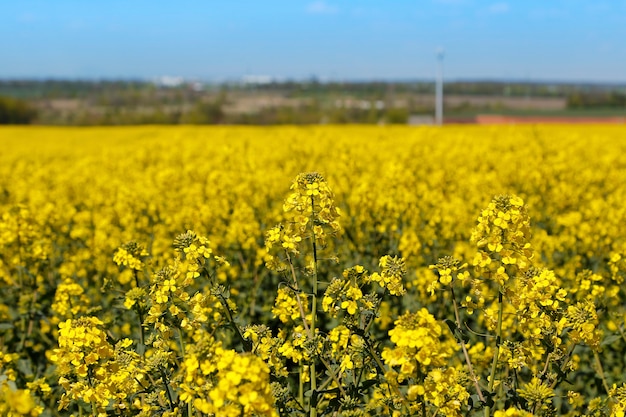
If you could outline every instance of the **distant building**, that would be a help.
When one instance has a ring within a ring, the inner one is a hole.
[[[244,77],[243,75],[241,82],[245,85],[260,85],[273,83],[274,79],[272,76],[267,75],[245,75]]]
[[[434,125],[435,123],[435,119],[433,116],[427,115],[409,115],[407,122],[408,125]]]
[[[178,76],[162,76],[155,79],[154,82],[156,85],[166,87],[177,87],[182,85],[185,81],[186,80],[182,77]]]

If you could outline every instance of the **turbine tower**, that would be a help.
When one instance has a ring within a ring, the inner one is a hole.
[[[443,69],[444,49],[440,47],[436,50],[436,55],[438,63],[436,82],[436,100],[435,117],[436,125],[443,125]]]

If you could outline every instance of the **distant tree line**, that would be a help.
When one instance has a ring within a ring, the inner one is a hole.
[[[78,98],[87,97],[108,92],[124,90],[125,91],[140,90],[148,86],[153,86],[153,84],[145,81],[133,80],[104,80],[100,81],[82,80],[30,80],[0,80],[0,95],[24,99],[57,98]]]
[[[573,109],[605,108],[622,108],[626,109],[626,93],[613,91],[614,92],[576,92],[567,96],[567,107]]]
[[[171,97],[173,92],[184,95],[202,93],[189,87],[193,85],[201,85],[203,90],[252,91],[278,92],[293,95],[328,95],[336,92],[354,94],[358,96],[382,96],[390,92],[426,94],[434,93],[434,80],[404,81],[333,81],[321,82],[313,76],[311,79],[299,81],[278,81],[259,84],[249,83],[228,82],[217,85],[185,82],[175,86],[161,86],[153,82],[140,80],[100,80],[96,81],[82,80],[0,80],[0,95],[26,99],[49,98],[79,98],[109,95],[116,92],[133,93],[137,96],[156,97]],[[571,83],[520,81],[444,81],[444,92],[448,94],[463,95],[481,95],[551,97],[567,97],[574,94],[609,94],[616,91],[625,91],[626,85],[614,84]]]
[[[566,97],[575,92],[592,93],[605,93],[626,88],[623,84],[567,83],[549,82],[517,81],[444,81],[444,94],[476,96],[503,96],[522,97],[526,96],[539,97]],[[244,89],[254,89],[260,91],[278,91],[295,96],[316,94],[325,95],[338,92],[355,94],[357,96],[382,96],[391,92],[395,93],[434,94],[435,90],[434,80],[416,81],[355,81],[339,82],[335,81],[321,82],[313,78],[305,81],[285,81],[246,85],[236,87]]]
[[[94,125],[169,124],[279,124],[406,123],[412,115],[432,115],[434,111],[434,83],[430,81],[412,81],[322,82],[312,78],[308,80],[261,83],[242,83],[205,84],[191,82],[169,85],[137,80],[105,80],[101,81],[71,80],[0,80],[0,124]],[[502,111],[500,97],[566,98],[568,109],[588,109],[603,108],[626,109],[626,85],[616,85],[514,82],[496,81],[455,81],[444,83],[444,95],[493,97],[492,101],[477,103],[457,101],[454,105],[446,104],[445,114],[449,117],[470,117],[481,112]]]
[[[0,124],[30,124],[36,118],[37,114],[36,110],[33,108],[25,101],[9,97],[4,97],[0,96]]]

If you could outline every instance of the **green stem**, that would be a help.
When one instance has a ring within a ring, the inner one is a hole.
[[[546,357],[546,361],[544,365],[544,367],[540,375],[541,375],[542,379],[546,374],[549,368],[550,361],[552,353],[553,352],[549,352]]]
[[[312,290],[311,325],[311,333],[313,344],[315,339],[316,322],[317,304],[318,282],[317,255],[316,241],[314,225],[315,208],[314,197],[311,195],[311,221],[312,243],[314,262],[314,270]],[[317,385],[316,376],[316,359],[314,355],[310,365],[310,378],[312,395],[316,395]],[[310,409],[310,417],[317,417],[317,398],[316,398],[315,403]]]
[[[28,324],[26,324],[26,320],[23,316],[21,321],[22,327],[22,333],[19,347],[18,347],[17,351],[20,352],[24,349],[26,340],[31,335],[33,328],[33,311],[34,313],[37,297],[37,291],[38,290],[34,289],[30,303],[30,306],[27,314],[28,316]]]
[[[356,378],[355,385],[356,386],[358,387],[362,379],[365,369],[364,367],[359,370],[358,377]]]
[[[626,336],[623,330],[622,329],[621,324],[619,327],[618,325],[618,330],[623,340],[626,342]]]
[[[168,399],[169,403],[170,411],[173,411],[175,407],[174,406],[173,400],[170,392],[166,374],[164,368],[160,366],[160,371],[162,380]]]
[[[234,320],[233,313],[229,306],[226,298],[222,294],[218,293],[217,295],[221,303],[224,308],[230,325],[237,335],[243,346],[244,351],[251,352],[252,350],[252,342],[246,340],[240,330],[239,327]]]
[[[138,315],[139,319],[140,333],[140,341],[143,347],[142,357],[143,356],[145,356],[145,335],[143,325],[144,320],[143,315],[142,308],[139,302],[138,303],[136,311]],[[140,284],[137,270],[133,270],[135,282],[137,288],[140,288]]]
[[[499,348],[501,343],[502,329],[503,301],[503,297],[502,288],[499,288],[498,297],[498,319],[497,328],[496,343],[495,350],[491,367],[490,378],[488,388],[489,394],[493,393],[493,388],[495,383],[497,366],[498,359],[499,353]],[[491,407],[486,405],[484,412],[484,417],[489,417],[490,415]]]
[[[466,347],[464,342],[462,338],[458,341],[461,346],[470,375],[476,389],[479,398],[483,403],[485,400],[482,391],[478,383],[478,380],[476,376]],[[450,286],[451,293],[457,328],[460,330],[461,328],[460,316],[458,307],[455,296],[454,290],[452,286]]]
[[[18,266],[17,271],[20,290],[22,290],[23,282],[23,273],[22,268],[26,269],[24,264],[22,266],[23,252],[21,240],[21,234],[20,229],[21,223],[19,220],[19,214],[18,212],[17,231],[18,256]]]
[[[320,356],[320,360],[328,372],[329,378],[333,380],[337,385],[337,386],[343,397],[347,397],[347,394],[342,386],[342,384],[339,379],[337,373],[333,369],[328,362],[321,357]]]
[[[177,328],[178,334],[179,343],[181,356],[183,359],[184,362],[185,351],[185,347],[183,337],[182,330],[181,328]]]
[[[140,288],[140,284],[137,271],[136,269],[133,269],[134,278],[135,282],[137,288]]]
[[[142,346],[142,357],[145,357],[145,350],[146,352],[145,343],[145,334],[143,326],[143,315],[141,310],[142,306],[138,306],[137,311],[139,320],[140,330],[140,342]]]
[[[594,356],[597,367],[598,374],[600,375],[603,385],[604,388],[607,394],[609,394],[610,389],[606,379],[605,373],[604,373],[600,358],[597,352],[595,350],[594,352]]]
[[[371,326],[374,322],[376,317],[377,317],[380,306],[387,292],[387,288],[383,288],[383,293],[380,297],[377,303],[374,314],[369,318],[367,324],[364,326],[363,331],[364,336],[368,333]]]
[[[369,353],[372,359],[374,359],[374,360],[382,375],[384,375],[386,372],[385,368],[383,364],[367,339],[364,339],[365,342],[368,349],[368,353]]]
[[[426,417],[427,415],[426,405],[424,395],[419,395],[420,403],[421,401],[421,405],[422,417]],[[420,366],[418,362],[417,371],[417,378],[420,384],[424,385],[425,376],[422,371]]]
[[[569,361],[571,357],[576,346],[575,344],[572,344],[568,349],[566,354],[565,354],[564,358],[560,367],[561,373],[564,373],[567,367]],[[553,389],[557,386],[560,381],[560,379],[558,378],[554,380],[550,386]]]
[[[306,316],[302,302],[302,301],[299,295],[300,291],[298,286],[297,279],[294,266],[288,251],[285,251],[286,257],[290,266],[293,283],[292,283],[300,313],[303,322],[303,326],[307,334],[309,339],[312,340],[313,338],[313,334],[306,320]]]
[[[300,364],[299,375],[299,385],[298,396],[298,400],[300,404],[304,404],[304,377],[303,379],[304,368],[303,364]]]
[[[26,336],[27,331],[26,330],[26,319],[22,316],[20,323],[21,331],[22,329],[21,334],[20,342],[17,349],[17,352],[21,352],[25,346]]]
[[[367,338],[363,338],[367,348],[367,350],[370,356],[375,362],[382,376],[385,376],[386,371],[384,365],[378,356],[377,352],[374,349],[370,342]],[[393,387],[396,395],[397,395],[402,399],[404,406],[406,399],[405,397],[398,387],[394,385]],[[388,389],[391,384],[388,383]],[[389,390],[390,394],[391,396],[391,392]]]

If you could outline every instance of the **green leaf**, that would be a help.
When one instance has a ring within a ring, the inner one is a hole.
[[[605,346],[610,345],[617,341],[621,339],[621,335],[611,335],[604,338],[605,339],[601,342],[601,346]]]
[[[5,331],[11,329],[15,327],[14,324],[6,322],[7,323],[0,323],[0,331]]]

